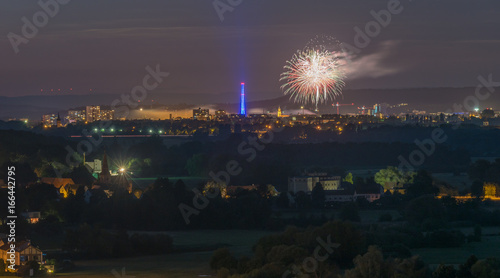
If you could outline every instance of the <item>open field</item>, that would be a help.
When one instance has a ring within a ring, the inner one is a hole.
[[[322,210],[311,210],[299,212],[294,210],[292,211],[281,211],[277,213],[281,218],[285,219],[296,218],[302,215],[306,217],[312,215],[315,217],[321,217],[323,215],[329,219],[339,219],[339,215],[340,209],[326,209]],[[390,214],[394,220],[402,216],[400,214],[397,210],[366,210],[360,209],[359,214],[362,223],[375,223],[379,221],[380,215],[386,214]]]
[[[92,277],[101,278],[122,277],[133,278],[131,277],[146,278],[163,278],[186,277],[209,277],[214,274],[210,268],[208,262],[212,252],[199,252],[195,253],[173,254],[159,256],[106,260],[101,260],[95,261],[91,260],[87,261],[76,261],[77,270],[70,273],[63,273],[56,275],[59,277],[70,277],[77,278]],[[119,274],[115,277],[112,272],[114,269]],[[125,275],[122,275],[122,268],[125,268]]]
[[[76,270],[70,273],[61,273],[57,277],[67,277],[80,278],[87,277],[108,278],[113,277],[112,270],[114,269],[121,275],[122,268],[126,268],[126,276],[117,276],[131,278],[135,276],[139,278],[182,277],[209,277],[214,274],[209,266],[209,260],[213,251],[203,251],[199,252],[179,253],[157,256],[119,259],[75,261]],[[238,256],[247,255],[252,255],[252,247],[260,237],[273,233],[266,231],[236,230],[225,231],[206,230],[204,231],[193,231],[165,232],[173,237],[174,241],[174,246],[181,249],[185,248],[192,249],[199,248],[201,249],[213,246],[226,246]]]
[[[459,175],[455,175],[452,173],[432,173],[433,177],[437,180],[448,183],[449,184],[454,187],[455,187],[459,190],[463,190],[470,187],[472,185],[472,181],[469,179],[467,174],[466,173],[462,173]]]
[[[425,262],[430,265],[437,265],[442,263],[447,264],[460,264],[465,262],[469,256],[474,255],[480,259],[484,259],[490,257],[499,257],[500,243],[500,236],[483,236],[481,242],[476,242],[465,244],[459,248],[423,248],[411,250],[414,255],[420,255]]]

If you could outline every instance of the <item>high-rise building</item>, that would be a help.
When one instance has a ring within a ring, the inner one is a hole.
[[[88,122],[92,122],[100,120],[100,106],[86,106],[86,121]]]
[[[241,83],[240,103],[240,115],[245,116],[247,115],[246,107],[245,90],[245,83]]]
[[[193,119],[198,120],[209,120],[210,116],[209,111],[209,109],[205,109],[199,108],[197,109],[193,109]]]
[[[57,124],[57,117],[59,117],[55,114],[47,114],[42,116],[42,120],[44,127],[49,127],[56,126]]]
[[[226,115],[226,111],[224,110],[218,110],[216,111],[215,112],[215,118],[217,119],[221,119],[225,117]]]
[[[100,111],[100,120],[104,120],[102,121],[109,120],[113,120],[114,118],[114,110],[102,109]]]
[[[85,110],[69,110],[68,113],[67,119],[69,123],[71,123],[84,122],[86,119],[86,115]]]

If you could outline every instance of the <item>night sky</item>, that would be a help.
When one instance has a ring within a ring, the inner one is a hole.
[[[281,96],[279,77],[286,60],[290,59],[295,51],[304,47],[308,41],[318,35],[334,36],[340,41],[354,45],[355,27],[364,28],[366,23],[373,20],[370,10],[386,9],[389,1],[383,0],[322,0],[245,0],[232,11],[224,13],[224,21],[220,20],[211,0],[108,1],[104,0],[74,0],[60,7],[60,11],[26,44],[19,45],[19,53],[15,54],[7,35],[11,32],[21,35],[22,17],[27,17],[31,22],[34,13],[42,9],[35,1],[4,1],[0,5],[0,96],[16,96],[42,94],[50,94],[50,89],[61,89],[73,94],[102,93],[124,93],[142,82],[146,66],[160,64],[162,70],[171,74],[156,92],[161,93],[194,94],[221,94],[236,90],[241,81],[246,82],[253,93],[250,99],[263,99]],[[393,16],[391,21],[350,64],[347,88],[395,88],[476,86],[478,75],[493,74],[495,80],[500,79],[500,51],[500,1],[432,0],[401,1],[402,13]]]

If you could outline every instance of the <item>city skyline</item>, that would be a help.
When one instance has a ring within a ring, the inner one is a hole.
[[[177,0],[38,0],[34,1],[0,1],[0,204],[0,276],[45,277],[139,277],[143,278],[176,277],[251,278],[259,277],[388,278],[471,278],[500,277],[500,67],[500,1],[496,0]]]

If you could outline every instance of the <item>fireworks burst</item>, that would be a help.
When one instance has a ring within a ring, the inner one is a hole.
[[[317,109],[319,103],[324,103],[330,100],[341,94],[344,83],[345,74],[341,67],[345,64],[343,55],[336,51],[328,50],[324,47],[313,48],[309,47],[302,51],[298,51],[284,67],[285,72],[281,74],[280,81],[286,81],[281,87],[285,95],[290,95],[290,98],[297,102],[306,104],[311,103],[315,104]]]

